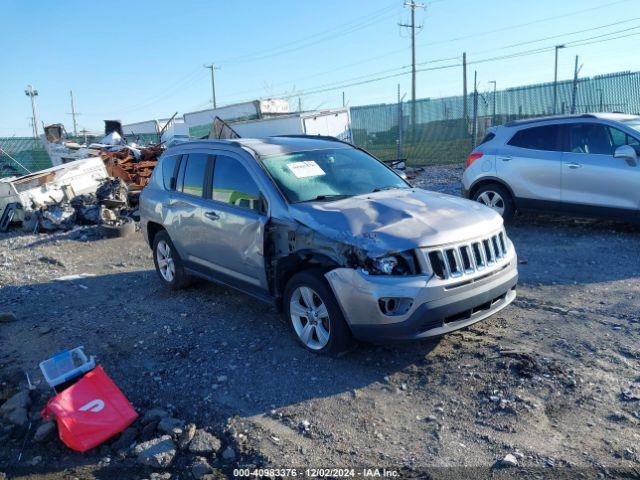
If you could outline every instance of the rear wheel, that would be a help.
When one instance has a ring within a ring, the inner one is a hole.
[[[334,295],[320,270],[309,270],[298,273],[292,277],[285,288],[284,303],[284,313],[298,339],[305,348],[315,353],[330,355],[337,355],[349,349],[352,343],[352,337],[341,310]]]
[[[156,271],[161,280],[164,285],[173,290],[181,289],[189,285],[191,280],[190,276],[186,273],[181,260],[167,232],[163,230],[157,233],[154,238],[153,245],[153,254]]]
[[[505,222],[506,222],[512,219],[515,213],[515,205],[512,197],[509,191],[503,186],[496,183],[481,185],[475,192],[472,199],[483,204],[494,210],[502,216]]]

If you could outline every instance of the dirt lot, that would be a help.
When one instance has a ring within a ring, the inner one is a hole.
[[[435,341],[384,346],[361,345],[341,359],[314,357],[298,346],[285,323],[273,309],[234,291],[203,282],[176,294],[164,290],[155,275],[150,251],[141,239],[93,239],[88,231],[48,235],[6,234],[0,237],[0,312],[14,312],[17,320],[0,324],[0,402],[26,384],[25,371],[40,385],[31,397],[42,403],[49,393],[39,373],[38,362],[62,349],[83,344],[94,355],[141,413],[157,406],[216,435],[236,456],[208,455],[215,476],[231,475],[236,466],[307,467],[384,467],[417,477],[428,471],[435,478],[487,475],[509,478],[513,475],[607,477],[640,475],[640,235],[638,229],[622,224],[525,215],[507,228],[521,260],[518,298],[509,308],[475,326]],[[161,478],[128,454],[116,455],[108,445],[82,455],[65,448],[57,439],[39,445],[21,432],[0,430],[0,473],[31,478]],[[414,184],[454,193],[458,191],[459,168],[432,167]],[[168,469],[172,478],[191,478],[192,457],[180,452]],[[75,281],[55,281],[59,276],[84,273],[96,275]],[[513,455],[518,467],[496,468],[507,454]],[[22,461],[16,461],[24,443]]]

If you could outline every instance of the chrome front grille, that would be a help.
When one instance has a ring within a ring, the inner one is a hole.
[[[461,277],[483,271],[502,262],[508,256],[506,233],[502,230],[492,235],[457,244],[452,244],[434,248],[426,247],[421,249],[428,267],[438,279],[445,279]]]

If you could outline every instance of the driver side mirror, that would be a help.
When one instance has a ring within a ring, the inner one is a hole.
[[[632,146],[628,145],[623,145],[616,148],[614,154],[614,158],[618,158],[623,159],[631,166],[637,166],[638,162],[638,156],[636,150]]]

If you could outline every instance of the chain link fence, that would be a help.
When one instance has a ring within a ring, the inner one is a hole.
[[[512,120],[553,114],[554,84],[550,82],[495,91],[479,91],[476,97],[472,88],[465,101],[464,96],[418,99],[415,103],[405,102],[351,107],[352,132],[354,143],[384,160],[403,158],[413,165],[442,164],[463,162],[473,147],[474,124],[476,128],[476,138],[480,140],[490,126],[502,124]],[[557,82],[557,97],[555,111],[559,114],[597,112],[619,112],[640,114],[640,72],[623,72],[579,79],[574,87],[573,80]],[[0,138],[0,177],[27,173],[11,157],[31,171],[51,167],[51,161],[40,140],[27,137]],[[157,135],[127,136],[126,140],[143,145],[157,142]],[[83,137],[70,139],[82,143],[86,142]],[[87,138],[89,142],[100,139]]]
[[[553,97],[554,83],[550,82],[495,91],[478,91],[476,100],[473,92],[469,93],[466,103],[463,95],[433,99],[421,99],[411,102],[351,107],[352,129],[353,137],[356,144],[385,160],[403,158],[416,165],[455,163],[463,162],[473,147],[474,122],[477,130],[476,137],[480,141],[489,127],[522,118],[528,118],[554,114]],[[579,79],[574,88],[574,81],[561,81],[557,83],[556,113],[561,114],[597,112],[619,112],[640,114],[640,72],[624,72]],[[473,107],[477,99],[477,110]]]

